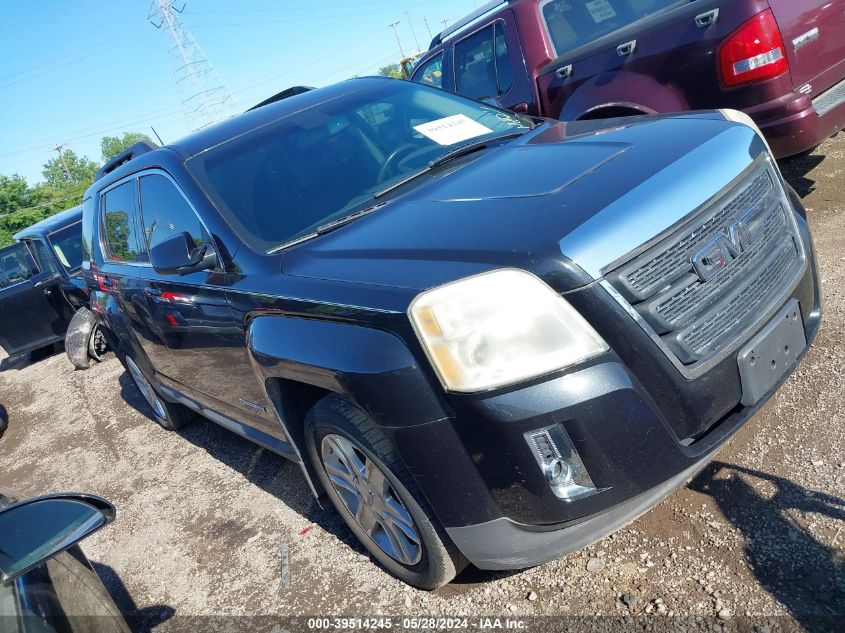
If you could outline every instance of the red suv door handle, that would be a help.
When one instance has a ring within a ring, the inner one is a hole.
[[[637,45],[637,40],[632,40],[632,41],[622,44],[617,47],[617,52],[619,56],[625,57],[630,55],[634,53],[636,49]]]

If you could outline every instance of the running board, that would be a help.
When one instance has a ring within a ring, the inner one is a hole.
[[[240,436],[290,460],[299,463],[299,459],[293,447],[289,443],[227,417],[214,410],[204,406],[194,400],[167,386],[159,383],[158,387],[168,399],[185,406],[218,425]]]

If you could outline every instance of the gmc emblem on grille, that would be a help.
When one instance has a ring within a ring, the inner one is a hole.
[[[749,249],[757,233],[764,227],[764,222],[758,222],[756,227],[752,227],[750,220],[757,214],[757,209],[752,209],[746,213],[739,219],[727,227],[727,232],[719,235],[693,254],[691,259],[694,270],[702,282],[706,282],[712,278],[743,252]]]

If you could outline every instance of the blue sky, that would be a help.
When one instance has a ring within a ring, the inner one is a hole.
[[[166,143],[189,132],[183,113],[166,37],[146,20],[151,0],[37,0],[25,2],[0,2],[0,174],[22,174],[33,184],[41,179],[41,165],[56,154],[52,148],[60,143],[98,162],[100,158],[100,137],[134,130],[150,134],[153,125]],[[181,20],[194,36],[233,95],[235,103],[241,110],[291,85],[326,85],[354,75],[374,74],[380,67],[401,58],[395,36],[389,24],[397,18],[399,35],[406,54],[416,47],[410,25],[423,49],[430,39],[423,19],[427,17],[432,33],[442,28],[442,20],[455,21],[480,4],[472,0],[366,0],[340,2],[333,0],[188,0]]]

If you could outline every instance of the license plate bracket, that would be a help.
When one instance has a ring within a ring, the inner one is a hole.
[[[797,299],[792,299],[737,355],[742,387],[742,405],[749,406],[755,404],[771,389],[794,364],[807,345],[802,315]]]

